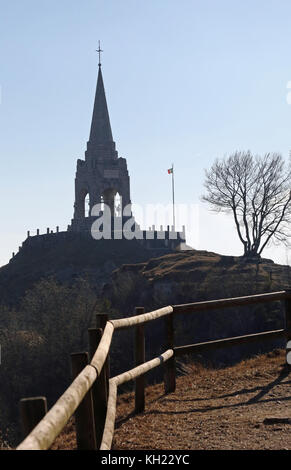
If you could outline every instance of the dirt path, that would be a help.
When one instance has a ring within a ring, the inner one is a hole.
[[[285,368],[285,352],[276,350],[272,353],[243,362],[236,366],[220,370],[208,370],[193,366],[189,367],[189,375],[178,377],[176,393],[164,396],[162,385],[147,388],[146,413],[132,417],[127,416],[133,405],[133,394],[123,395],[118,400],[118,417],[114,439],[114,449],[130,450],[134,449],[159,450],[172,449],[291,449],[291,375]]]

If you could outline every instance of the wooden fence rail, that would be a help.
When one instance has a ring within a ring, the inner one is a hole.
[[[110,450],[112,442],[114,432],[114,428],[116,412],[116,407],[117,387],[122,384],[135,379],[140,376],[144,374],[150,370],[159,366],[168,360],[173,356],[174,352],[173,350],[168,350],[162,354],[158,357],[151,360],[135,368],[121,374],[111,379],[110,380],[109,396],[107,416],[105,424],[104,432],[101,445],[100,450]]]
[[[217,340],[201,343],[197,343],[189,345],[177,347],[174,348],[175,354],[177,356],[194,353],[200,353],[205,351],[209,351],[215,349],[230,347],[240,344],[244,344],[253,342],[257,342],[265,340],[279,338],[285,336],[285,329],[276,330],[253,334]]]
[[[112,444],[116,412],[117,389],[119,385],[135,379],[135,411],[140,412],[144,410],[144,403],[145,383],[142,379],[149,370],[164,364],[165,393],[169,393],[175,390],[176,375],[175,366],[175,357],[178,356],[251,342],[257,342],[285,336],[287,341],[291,341],[291,293],[284,291],[270,293],[172,306],[168,306],[145,314],[143,307],[137,307],[134,316],[115,320],[108,320],[107,315],[97,315],[99,329],[89,329],[89,335],[90,353],[89,362],[87,353],[79,353],[71,355],[72,359],[73,380],[71,384],[50,410],[46,413],[45,397],[30,398],[21,400],[22,427],[25,437],[16,450],[48,450],[74,413],[76,420],[76,429],[78,449],[92,449],[109,450]],[[269,302],[279,301],[284,303],[285,318],[286,322],[284,329],[271,331],[201,343],[175,347],[174,342],[174,316],[183,313],[187,313]],[[136,327],[135,344],[135,357],[136,367],[109,379],[109,353],[114,330],[122,329]],[[158,357],[145,362],[144,324],[165,317],[166,327],[165,352]]]

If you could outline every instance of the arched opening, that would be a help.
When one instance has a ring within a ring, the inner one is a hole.
[[[104,209],[104,198],[102,194],[101,196],[101,210],[103,213]]]
[[[90,198],[89,193],[87,193],[84,199],[84,213],[85,217],[89,217],[90,215]]]
[[[115,194],[114,201],[114,217],[121,217],[122,215],[122,197],[118,192]]]
[[[89,204],[89,193],[87,189],[83,187],[83,189],[78,190],[76,198],[75,207],[75,214],[76,218],[82,218],[87,217],[90,209]]]

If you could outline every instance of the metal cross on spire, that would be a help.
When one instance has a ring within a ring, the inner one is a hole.
[[[99,56],[99,61],[98,66],[101,67],[101,54],[103,51],[100,47],[100,40],[99,42],[99,46],[98,50],[95,50],[98,52]]]

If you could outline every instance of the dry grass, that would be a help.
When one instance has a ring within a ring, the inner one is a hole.
[[[123,420],[123,424],[115,432],[114,449],[185,449],[204,449],[291,449],[290,423],[281,422],[283,418],[291,418],[289,403],[291,399],[290,378],[284,366],[285,352],[276,350],[272,353],[242,362],[234,367],[218,370],[199,369],[191,367],[187,376],[178,378],[176,393],[165,396],[161,386],[149,391],[147,397],[147,405],[145,413],[127,420]],[[120,397],[119,413],[125,413],[124,397]],[[272,425],[265,424],[264,420],[269,417],[277,417]],[[160,392],[160,399],[151,400],[151,394]]]
[[[12,450],[12,448],[8,442],[8,440],[0,431],[0,451],[5,450]]]
[[[290,420],[286,422],[286,418],[291,418],[290,403],[291,398],[290,377],[285,367],[285,351],[277,350],[270,353],[242,362],[235,366],[219,370],[203,368],[199,365],[186,365],[187,375],[178,377],[176,393],[164,395],[163,384],[146,387],[146,409],[144,413],[134,416],[132,412],[134,405],[134,396],[132,392],[118,396],[117,419],[113,445],[114,449],[127,450],[144,449],[148,450],[181,449],[291,449]],[[73,422],[71,422],[55,443],[53,449],[75,449],[76,445]],[[271,417],[275,418],[270,425],[264,420]]]
[[[62,433],[58,436],[53,445],[50,450],[74,450],[77,448],[76,443],[75,422],[74,418],[73,416],[65,427]]]

